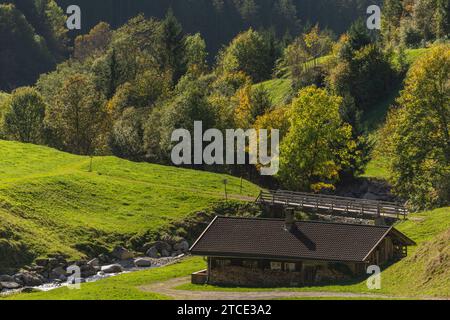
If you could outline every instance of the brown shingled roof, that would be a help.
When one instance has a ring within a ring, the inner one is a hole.
[[[239,218],[231,217],[216,217],[192,247],[190,252],[194,255],[228,257],[317,260],[364,262],[372,251],[386,235],[390,234],[398,241],[405,245],[415,245],[413,241],[391,227],[333,223],[309,221],[297,221],[292,231],[285,231],[285,220],[273,219]]]

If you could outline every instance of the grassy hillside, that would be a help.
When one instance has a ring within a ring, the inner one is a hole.
[[[367,290],[365,280],[348,283],[342,283],[338,285],[301,288],[280,288],[276,291],[321,292],[341,292],[361,294],[377,294],[400,298],[411,297],[450,297],[450,248],[448,244],[450,240],[450,208],[443,208],[432,211],[415,214],[407,221],[400,222],[396,227],[418,243],[418,247],[412,247],[407,258],[385,269],[382,273],[382,290]],[[167,297],[142,291],[138,288],[157,282],[169,280],[174,278],[188,276],[193,272],[206,268],[205,262],[200,258],[190,258],[178,264],[163,268],[127,274],[93,283],[82,284],[82,290],[70,290],[63,288],[48,292],[43,292],[28,294],[21,294],[9,297],[7,299],[167,299]],[[177,288],[181,290],[208,291],[234,291],[239,292],[266,291],[270,289],[240,288],[224,288],[212,286],[201,286],[188,284]]]
[[[257,196],[258,187],[244,180],[242,194],[240,194],[240,179],[232,177],[210,173],[142,163],[135,163],[112,157],[96,157],[93,161],[93,172],[89,172],[89,158],[68,154],[44,147],[0,140],[0,267],[11,264],[14,260],[18,263],[36,256],[59,252],[78,258],[82,253],[78,250],[84,245],[91,246],[97,245],[110,247],[112,242],[129,238],[135,234],[156,230],[195,211],[203,209],[224,198],[223,178],[227,178],[229,182],[227,188],[231,198],[239,199],[244,196]]]
[[[284,104],[292,89],[292,83],[290,79],[273,79],[255,85],[254,88],[262,88],[268,92],[273,104],[276,106],[279,106]]]

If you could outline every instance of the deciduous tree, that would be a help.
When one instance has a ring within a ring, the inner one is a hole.
[[[421,209],[433,206],[446,205],[450,204],[450,60],[450,47],[442,45],[433,48],[431,52],[418,60],[411,69],[405,82],[405,88],[397,102],[399,108],[391,111],[388,121],[383,131],[381,149],[389,159],[389,165],[391,173],[391,179],[397,193],[401,196],[410,200],[412,207],[416,209]]]
[[[75,154],[90,155],[97,151],[101,151],[105,149],[109,121],[105,106],[105,100],[103,95],[96,90],[92,80],[89,76],[83,75],[76,75],[68,78],[64,83],[58,95],[54,97],[54,102],[50,104],[46,116],[46,122],[49,127],[54,130],[65,150]]]
[[[29,143],[42,143],[43,133],[44,128],[43,125],[45,114],[46,105],[42,97],[36,89],[29,87],[23,87],[15,90],[13,92],[5,103],[5,108],[3,120],[4,124],[4,132],[8,138],[19,141]]]
[[[289,113],[290,129],[281,144],[280,155],[280,169],[279,178],[284,186],[295,190],[318,191],[324,188],[333,188],[334,183],[338,180],[340,170],[349,163],[352,151],[355,147],[355,143],[352,139],[352,127],[342,121],[339,110],[343,98],[328,94],[326,90],[313,87],[307,87],[299,92],[298,98],[293,100]]]

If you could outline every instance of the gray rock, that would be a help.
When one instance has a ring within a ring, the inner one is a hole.
[[[18,289],[22,286],[19,283],[15,282],[0,282],[0,288],[2,289],[11,290]]]
[[[48,265],[49,261],[48,259],[36,259],[35,262],[37,266],[39,266],[44,267]]]
[[[15,281],[13,277],[14,276],[6,275],[0,275],[0,282],[13,282]]]
[[[50,277],[56,279],[60,278],[61,275],[65,275],[64,276],[67,274],[67,270],[65,268],[61,267],[57,267],[51,270]]]
[[[186,241],[184,240],[174,245],[174,250],[176,251],[187,252],[189,249],[189,243]]]
[[[95,267],[90,265],[83,265],[85,266],[81,266],[80,271],[81,269],[81,275],[83,278],[87,278],[93,276],[97,273],[98,269],[97,268],[99,267]]]
[[[104,254],[100,254],[98,257],[99,261],[102,263],[109,263],[111,262],[111,258],[108,255]]]
[[[169,251],[168,251],[164,249],[161,251],[161,256],[164,257],[169,257],[170,255]]]
[[[101,269],[101,271],[107,274],[114,273],[118,273],[123,272],[123,269],[121,265],[117,264],[113,264],[111,265],[103,266]]]
[[[100,266],[100,260],[97,258],[95,258],[93,259],[88,262],[87,261],[87,265],[91,266],[92,267],[96,267]]]
[[[158,258],[158,252],[157,248],[153,246],[154,247],[151,247],[147,250],[146,255],[151,258]]]
[[[111,254],[114,257],[120,260],[125,260],[130,259],[134,257],[133,253],[126,249],[126,248],[120,246],[116,246],[118,247],[115,247]]]
[[[150,259],[146,258],[139,258],[135,260],[134,263],[136,267],[151,267],[152,265],[152,261]]]
[[[24,286],[38,286],[43,284],[45,279],[42,275],[35,272],[30,272],[24,271],[14,275],[15,282],[16,282]]]
[[[168,243],[164,241],[157,241],[153,243],[149,243],[144,246],[145,248],[149,248],[154,247],[161,253],[164,249],[165,250],[170,252],[172,250],[172,246]]]

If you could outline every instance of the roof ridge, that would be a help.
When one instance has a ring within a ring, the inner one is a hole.
[[[351,223],[335,222],[324,221],[310,220],[295,220],[295,223],[314,223],[319,224],[340,225],[350,226],[361,227],[370,227],[374,228],[387,229],[385,230],[392,228],[389,226],[379,226],[373,225],[355,224]],[[250,217],[245,217],[231,216],[217,215],[216,217],[218,218],[242,220],[246,220],[267,221],[279,221],[283,223],[284,219],[278,218],[272,218]]]

